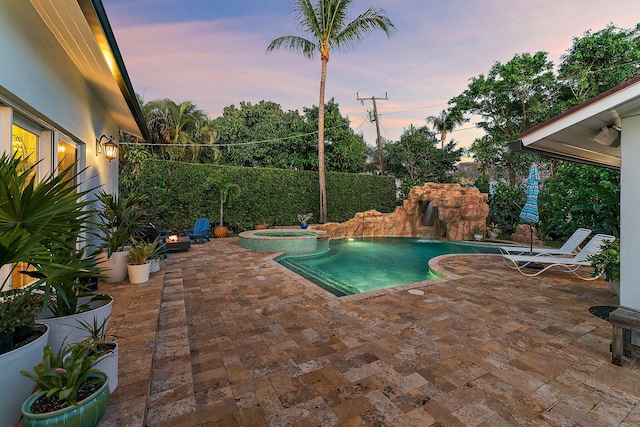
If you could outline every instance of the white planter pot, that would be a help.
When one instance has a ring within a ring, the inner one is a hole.
[[[0,425],[5,426],[15,426],[22,415],[21,410],[21,405],[32,393],[35,385],[34,381],[20,374],[20,370],[33,371],[34,367],[42,361],[43,354],[43,350],[47,343],[49,336],[49,327],[46,325],[42,325],[46,330],[44,334],[32,342],[22,347],[4,354],[0,355],[0,391],[2,391],[0,398]]]
[[[606,283],[610,291],[619,297],[620,295],[620,282],[616,280],[607,280]]]
[[[493,240],[497,239],[498,235],[498,233],[496,232],[490,232],[490,238]]]
[[[107,374],[108,378],[110,393],[113,393],[116,388],[118,384],[118,344],[113,341],[107,341],[104,343],[114,349],[108,354],[99,359],[95,366],[95,368]]]
[[[101,325],[106,319],[105,330],[107,330],[108,322],[107,318],[110,316],[113,305],[113,300],[110,296],[109,299],[96,301],[89,303],[91,310],[73,315],[60,317],[52,317],[52,313],[48,310],[37,315],[38,322],[46,324],[50,327],[48,344],[52,349],[54,353],[57,353],[64,343],[66,345],[79,342],[84,338],[90,336],[90,332],[83,328],[82,323],[86,323],[90,325],[94,325],[94,318],[96,319],[97,325]],[[78,303],[81,304],[87,303],[92,297],[80,297]]]
[[[150,268],[150,273],[155,273],[159,271],[160,271],[160,259],[158,258],[154,258],[156,259],[151,259],[149,260]]]
[[[102,274],[106,282],[120,282],[126,280],[127,276],[128,251],[120,251],[118,252],[113,252],[110,258],[108,258],[106,253],[102,253],[98,255],[98,265],[102,270]]]
[[[148,262],[141,265],[133,265],[131,264],[127,265],[129,276],[129,280],[131,284],[143,283],[149,280],[150,270],[150,263]]]
[[[483,236],[483,234],[476,233],[475,235],[474,233],[474,238],[477,242],[478,241],[482,240]]]

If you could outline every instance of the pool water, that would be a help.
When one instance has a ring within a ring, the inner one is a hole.
[[[478,245],[456,242],[442,242],[437,240],[409,238],[363,238],[330,240],[330,250],[322,254],[297,256],[286,255],[276,258],[277,262],[337,296],[351,295],[438,278],[441,277],[429,269],[428,263],[431,258],[441,255],[459,253],[500,253],[497,246]]]

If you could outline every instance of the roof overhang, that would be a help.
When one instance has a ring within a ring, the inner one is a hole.
[[[578,162],[619,169],[621,164],[620,135],[623,131],[622,126],[622,119],[640,113],[640,75],[551,119],[519,135],[519,141],[510,144],[510,148],[545,156],[564,159]]]
[[[101,100],[122,131],[142,139],[148,139],[149,133],[142,113],[132,86],[101,0],[30,0],[39,15],[96,94]]]

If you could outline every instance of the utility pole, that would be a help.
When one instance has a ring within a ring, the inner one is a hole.
[[[380,131],[379,119],[377,109],[376,100],[388,100],[387,94],[385,91],[385,98],[377,98],[374,96],[367,98],[360,98],[357,92],[357,100],[361,101],[363,105],[365,100],[371,100],[373,104],[373,120],[369,121],[375,121],[376,125],[377,137],[377,143],[379,155],[380,167],[381,175],[385,175],[384,157],[382,145],[382,141]]]

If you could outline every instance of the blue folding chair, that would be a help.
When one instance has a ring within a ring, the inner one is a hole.
[[[195,223],[193,228],[184,230],[185,235],[189,237],[193,241],[197,243],[199,239],[202,244],[205,240],[210,242],[209,232],[210,234],[210,223],[208,219],[204,218],[199,218]]]

